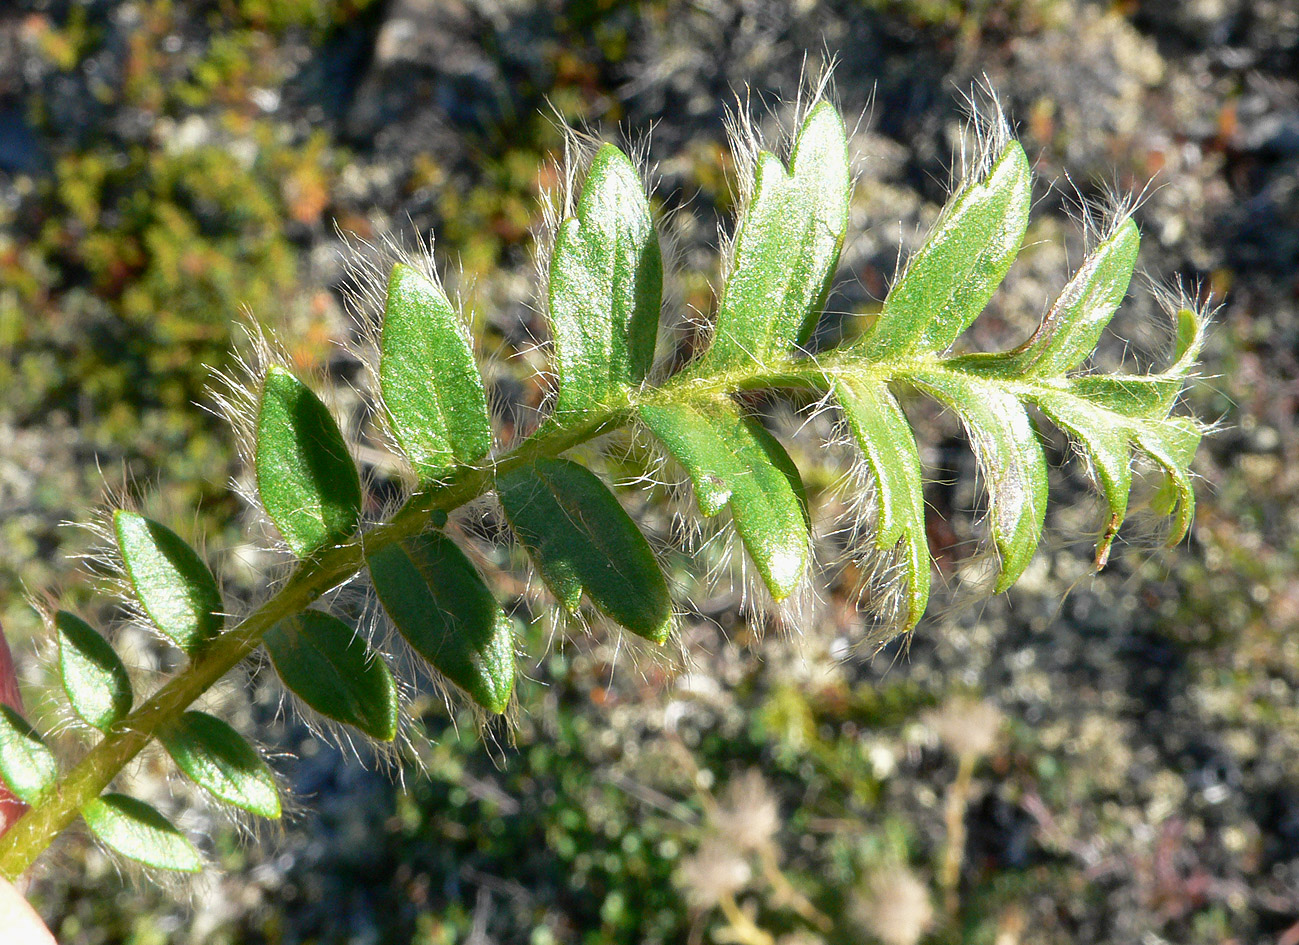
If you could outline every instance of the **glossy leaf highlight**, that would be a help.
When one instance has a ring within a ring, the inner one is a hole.
[[[221,800],[260,816],[273,819],[281,817],[281,806],[273,775],[260,755],[227,723],[204,712],[188,711],[160,732],[160,740],[179,768],[192,780]]]
[[[142,607],[155,626],[183,650],[192,654],[220,632],[223,624],[221,595],[214,577],[197,553],[169,528],[133,512],[118,509],[113,518],[114,529],[126,576]]]
[[[265,509],[294,554],[306,558],[324,546],[345,541],[355,532],[360,520],[361,496],[359,476],[337,424],[316,395],[285,369],[273,365],[265,377],[259,409],[255,463],[259,496]]]
[[[870,360],[883,360],[915,350],[940,351],[948,347],[979,315],[1013,263],[1026,232],[1031,202],[1031,175],[1022,147],[1012,140],[982,179],[965,188],[945,207],[921,249],[912,258],[890,292],[871,332],[860,343]]]
[[[485,391],[465,326],[440,286],[409,265],[397,264],[390,275],[380,344],[379,383],[392,434],[423,482],[443,478],[457,464],[473,464],[487,455],[493,442]]]
[[[586,178],[575,215],[563,221],[557,234],[549,271],[549,308],[559,380],[559,395],[555,410],[556,417],[583,413],[595,407],[625,399],[625,390],[643,382],[652,362],[660,315],[663,269],[659,243],[641,181],[631,161],[613,145],[604,145],[598,150]]]
[[[751,194],[736,236],[732,262],[718,310],[713,341],[700,366],[702,370],[721,370],[789,354],[793,347],[805,345],[813,333],[830,288],[847,227],[850,192],[846,136],[842,118],[828,102],[821,102],[810,111],[796,139],[788,172],[778,157],[763,151],[757,157]]]
[[[500,713],[507,708],[515,681],[515,639],[512,621],[498,604],[471,562],[450,538],[433,530],[368,556],[371,581],[386,612],[409,645],[443,675],[489,712]]]
[[[280,622],[265,635],[263,643],[282,682],[309,706],[327,717],[353,726],[368,735],[382,741],[390,741],[396,736],[398,717],[397,685],[384,662],[344,621],[322,611],[308,610]]]
[[[642,406],[639,413],[645,425],[690,475],[702,513],[715,516],[724,504],[729,505],[738,534],[774,600],[787,599],[805,579],[810,553],[810,529],[806,499],[797,470],[785,451],[757,419],[746,416],[728,399],[704,403]]]
[[[1091,355],[1104,329],[1112,318],[1126,294],[1136,262],[1140,239],[1136,224],[1130,219],[1125,219],[1086,259],[1062,292],[1032,338],[1008,357],[1008,365],[1020,374],[1047,375],[1060,374],[1076,367]]]

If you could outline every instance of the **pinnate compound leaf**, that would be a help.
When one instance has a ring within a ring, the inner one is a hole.
[[[660,316],[663,268],[659,243],[642,184],[631,161],[613,145],[601,146],[588,172],[575,215],[565,220],[559,228],[549,269],[549,306],[560,383],[555,416],[578,414],[626,397],[624,391],[641,383],[651,366]]]
[[[379,384],[392,433],[423,482],[442,478],[457,464],[471,464],[483,458],[491,450],[492,436],[485,391],[465,327],[441,287],[409,265],[397,264],[390,275],[380,345]]]
[[[891,552],[901,543],[903,548],[902,564],[906,574],[908,611],[901,625],[906,632],[912,630],[925,612],[930,591],[931,567],[926,533],[922,475],[918,449],[906,417],[893,395],[882,382],[838,376],[832,380],[833,393],[842,410],[848,426],[864,456],[875,483],[877,509],[876,544],[881,551]]]
[[[994,589],[999,594],[1013,584],[1031,560],[1040,541],[1048,497],[1047,465],[1041,442],[1021,401],[994,382],[983,382],[954,372],[921,371],[911,376],[910,381],[958,414],[968,431],[988,493],[991,531],[1001,559],[1001,572]]]
[[[396,736],[399,706],[396,683],[384,662],[344,621],[322,611],[309,610],[282,620],[265,635],[263,643],[282,682],[305,703],[325,716],[352,726],[377,740],[390,741]]]
[[[192,654],[220,632],[223,624],[221,595],[213,575],[196,552],[171,530],[134,512],[119,509],[113,516],[114,529],[126,575],[143,609],[157,628],[186,652]]]
[[[912,258],[891,291],[870,333],[859,343],[870,360],[882,360],[915,350],[936,351],[945,349],[976,319],[1003,279],[1019,251],[1027,226],[1031,202],[1031,173],[1021,144],[1011,141],[983,177],[962,190],[942,212],[923,247]]]
[[[129,712],[134,698],[129,676],[122,662],[108,641],[83,620],[65,611],[55,614],[54,622],[59,644],[59,665],[64,689],[76,714],[88,724],[105,731]]]
[[[128,858],[154,868],[185,872],[199,872],[202,867],[201,858],[191,842],[157,810],[143,801],[121,794],[110,793],[89,801],[80,811],[91,831],[109,848]]]
[[[788,173],[779,158],[768,152],[758,154],[751,196],[735,240],[733,260],[719,306],[714,339],[700,366],[711,370],[721,370],[788,354],[793,346],[808,343],[827,297],[845,235],[851,191],[845,129],[839,113],[824,101],[812,109],[797,136]]]
[[[497,477],[498,497],[514,532],[531,557],[548,587],[566,609],[576,614],[583,594],[606,616],[633,633],[659,644],[665,640],[670,630],[672,610],[668,588],[648,542],[608,488],[593,473],[570,460],[542,459]]]
[[[26,804],[35,805],[53,784],[58,773],[56,760],[38,733],[18,712],[8,705],[0,705],[0,776],[17,798]]]
[[[260,816],[275,819],[281,816],[281,805],[273,776],[261,756],[227,723],[203,712],[188,711],[160,732],[160,740],[177,765],[188,777],[221,800]]]
[[[265,379],[259,408],[255,462],[258,490],[263,506],[296,556],[306,557],[328,545],[348,540],[359,524],[361,501],[360,479],[337,424],[316,395],[285,369],[272,365]]]
[[[497,603],[474,566],[449,537],[432,530],[400,544],[391,545],[367,557],[371,580],[381,603],[402,636],[418,654],[489,712],[500,713],[507,708],[515,682],[515,637],[511,620]]]
[[[640,419],[691,477],[701,512],[707,516],[715,515],[725,505],[729,505],[738,534],[774,600],[781,601],[791,596],[806,576],[809,557],[810,528],[806,498],[799,474],[788,454],[757,419],[746,416],[728,399],[702,404],[643,405],[639,410]]]

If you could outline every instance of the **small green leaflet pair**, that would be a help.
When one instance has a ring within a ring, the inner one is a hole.
[[[155,628],[192,658],[201,658],[202,650],[222,629],[221,596],[215,580],[196,553],[168,528],[130,511],[117,511],[112,521],[122,568],[139,609]],[[209,714],[190,710],[162,728],[159,739],[180,770],[218,799],[263,817],[278,818],[282,810],[274,777],[257,751],[226,723]],[[111,644],[83,619],[60,610],[49,618],[57,642],[59,672],[65,696],[76,715],[91,728],[108,733],[126,718],[136,700],[129,674]],[[190,842],[157,811],[139,799],[109,793],[84,805],[81,814],[93,833],[108,846],[130,858],[158,868],[192,871],[201,868],[201,858]],[[34,806],[55,786],[59,764],[39,733],[10,707],[0,709],[0,773],[19,799]]]
[[[155,809],[142,801],[123,795],[110,793],[94,799],[82,807],[82,814],[92,832],[111,848],[127,857],[159,868],[193,872],[201,869],[201,860],[193,845]],[[38,732],[10,706],[0,706],[0,774],[18,799],[29,805],[38,805],[54,785],[58,775],[58,764]],[[202,716],[220,725],[225,725],[209,716]]]

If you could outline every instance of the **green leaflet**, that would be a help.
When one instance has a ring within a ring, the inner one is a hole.
[[[1194,488],[1189,476],[1189,468],[1203,433],[1197,423],[1189,418],[1178,417],[1169,419],[1154,427],[1145,426],[1136,428],[1134,438],[1136,445],[1145,452],[1162,467],[1166,478],[1164,489],[1156,501],[1156,508],[1166,514],[1176,513],[1168,541],[1170,545],[1180,542],[1187,532],[1194,514],[1195,502]]]
[[[284,685],[315,710],[330,718],[353,726],[368,735],[382,741],[390,741],[397,735],[398,701],[396,684],[384,661],[346,624],[332,615],[316,610],[308,610],[281,621],[266,634],[263,643]]]
[[[1062,292],[1033,336],[1020,348],[1003,357],[1004,368],[1016,374],[1043,376],[1058,375],[1075,368],[1091,355],[1102,333],[1126,295],[1138,253],[1140,239],[1136,224],[1129,217],[1116,227],[1113,233],[1088,256]]]
[[[702,514],[713,516],[726,504],[730,506],[736,529],[774,600],[787,599],[803,583],[809,559],[809,522],[806,498],[798,471],[780,444],[753,418],[744,416],[730,400],[721,400],[707,404],[645,405],[639,409],[640,419],[690,475]]]
[[[222,720],[198,711],[188,711],[160,732],[160,740],[177,765],[187,776],[221,800],[263,817],[275,819],[281,816],[281,805],[273,776],[259,754],[232,728]]]
[[[638,412],[643,423],[691,476],[696,502],[702,514],[710,518],[719,514],[731,500],[736,480],[751,476],[715,427],[716,420],[712,413],[720,414],[725,408],[711,412],[699,405],[642,405]]]
[[[578,464],[562,459],[539,459],[497,478],[496,489],[505,513],[515,533],[532,558],[546,584],[568,611],[576,613],[584,592],[601,612],[633,633],[660,644],[670,631],[672,610],[668,587],[647,541],[606,486],[595,475]]]
[[[992,384],[951,372],[920,371],[909,380],[957,413],[969,431],[989,496],[989,514],[992,534],[1001,558],[1001,570],[994,592],[1001,593],[1017,580],[1034,555],[1041,536],[1048,497],[1047,467],[1043,448],[1023,405],[1011,394]]]
[[[575,215],[565,220],[558,231],[549,270],[549,306],[560,386],[555,416],[580,415],[593,408],[625,398],[625,390],[642,382],[652,363],[660,314],[663,270],[658,240],[640,178],[626,155],[607,143],[599,149],[589,170]]]
[[[198,872],[202,867],[200,856],[188,839],[154,808],[143,801],[121,794],[110,793],[91,800],[82,807],[81,813],[89,828],[105,845],[130,859],[155,868],[186,872]]]
[[[258,489],[262,504],[295,555],[305,558],[326,545],[345,541],[355,532],[360,520],[361,492],[359,477],[337,424],[315,394],[282,367],[272,365],[265,379],[259,409],[255,463]]]
[[[1166,371],[1171,374],[1185,376],[1194,368],[1202,348],[1205,337],[1205,321],[1200,312],[1186,306],[1180,306],[1176,313],[1174,362]]]
[[[931,569],[926,533],[922,475],[918,450],[906,416],[884,383],[836,376],[832,381],[832,390],[850,429],[867,462],[875,483],[878,514],[876,541],[879,550],[891,553],[900,542],[904,545],[903,564],[907,575],[909,610],[901,624],[906,631],[913,629],[925,611],[929,597]]]
[[[367,557],[371,578],[379,599],[398,630],[415,651],[489,712],[502,713],[509,703],[515,680],[514,632],[512,622],[497,603],[473,565],[450,538],[432,530],[400,544],[392,545]]]
[[[59,644],[59,664],[64,689],[76,714],[88,724],[105,731],[129,712],[133,702],[133,691],[126,669],[110,644],[86,622],[68,612],[60,611],[55,615],[54,622]]]
[[[846,136],[841,117],[829,103],[823,101],[811,110],[795,142],[789,173],[775,155],[762,151],[757,158],[752,193],[736,236],[732,263],[719,306],[713,343],[700,362],[699,370],[718,371],[789,354],[791,347],[808,343],[828,293],[846,231],[851,190],[848,167]]]
[[[1073,376],[1068,380],[1072,391],[1085,399],[1130,418],[1163,419],[1172,408],[1198,358],[1204,339],[1204,325],[1201,315],[1191,308],[1183,307],[1176,312],[1174,363],[1161,372],[1139,375],[1118,375],[1092,374]]]
[[[0,704],[0,776],[17,798],[27,804],[35,805],[53,784],[58,774],[56,760],[40,736],[30,724],[10,706]]]
[[[193,654],[206,642],[220,632],[223,624],[221,594],[210,571],[199,556],[174,532],[162,525],[133,512],[118,509],[113,516],[114,528],[126,575],[144,610],[156,627],[187,653]]]
[[[473,463],[483,458],[491,449],[492,435],[485,392],[466,329],[441,288],[409,265],[397,264],[391,272],[381,336],[379,378],[383,402],[394,437],[424,482],[443,478],[455,465]]]
[[[1079,375],[1068,378],[1068,388],[1076,395],[1107,410],[1132,418],[1162,418],[1167,415],[1184,384],[1184,377],[1162,373],[1145,375]]]
[[[979,315],[1013,263],[1025,235],[1031,202],[1031,174],[1021,144],[1012,140],[982,179],[966,187],[945,207],[923,247],[914,255],[890,292],[871,332],[858,343],[870,360],[885,360],[914,350],[939,351],[947,348]]]
[[[1064,430],[1083,447],[1094,469],[1110,512],[1110,520],[1096,548],[1097,567],[1103,566],[1108,557],[1109,549],[1125,517],[1131,486],[1131,452],[1128,429],[1122,417],[1065,391],[1041,391],[1030,396],[1032,400],[1052,422]]]
[[[1030,397],[1052,421],[1081,443],[1096,472],[1112,516],[1096,548],[1097,567],[1103,566],[1107,560],[1110,546],[1125,516],[1131,484],[1131,458],[1134,445],[1148,455],[1164,470],[1166,485],[1156,503],[1158,510],[1175,516],[1168,543],[1174,544],[1184,537],[1194,514],[1195,496],[1188,469],[1202,435],[1200,425],[1191,418],[1177,417],[1159,419],[1144,417],[1127,417],[1066,391],[1034,391]]]

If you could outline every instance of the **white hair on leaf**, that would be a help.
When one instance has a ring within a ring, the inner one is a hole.
[[[988,78],[984,76],[981,80],[973,84],[968,92],[963,94],[966,121],[959,141],[957,158],[952,167],[953,177],[950,188],[954,199],[966,189],[979,183],[989,174],[997,160],[1014,138],[1010,122],[1006,115],[999,96]]]
[[[765,151],[775,154],[788,169],[797,135],[807,117],[819,103],[830,98],[835,61],[831,58],[815,75],[805,66],[794,102],[779,102],[765,110],[765,117],[774,126],[773,133],[764,132],[761,119],[755,115],[751,89],[746,86],[742,94],[736,91],[734,105],[725,106],[723,121],[733,166],[731,179],[737,197],[732,224],[721,223],[718,235],[720,265],[714,295],[720,300],[734,268],[739,234],[754,196],[755,176],[761,153]],[[704,326],[709,344],[715,326],[710,319]],[[786,123],[783,112],[793,111],[790,120]]]
[[[396,473],[403,488],[409,493],[418,480],[415,470],[399,444],[379,381],[383,321],[387,307],[389,279],[396,264],[409,266],[444,295],[457,315],[456,326],[480,369],[488,362],[476,344],[462,294],[448,292],[435,258],[433,236],[416,234],[414,248],[392,234],[385,235],[377,245],[341,230],[337,233],[347,249],[348,289],[345,293],[345,305],[356,329],[356,335],[341,347],[362,364],[369,381],[367,389],[357,391],[359,402],[371,404],[372,427],[382,450],[378,453],[362,448],[372,466]]]
[[[872,655],[904,631],[908,607],[909,582],[905,570],[905,553],[900,544],[891,549],[880,548],[878,541],[880,497],[875,477],[859,447],[836,409],[834,431],[825,441],[826,454],[839,461],[842,471],[828,491],[838,499],[842,512],[830,518],[823,543],[826,568],[851,577],[849,594],[857,611],[867,619],[860,636],[852,641],[857,650]]]

